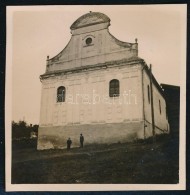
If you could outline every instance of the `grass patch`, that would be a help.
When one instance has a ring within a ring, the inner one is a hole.
[[[34,148],[29,147],[21,150],[17,148],[17,150],[13,151],[12,176],[12,183],[17,184],[42,184],[48,183],[54,184],[63,183],[67,184],[72,183],[72,184],[83,183],[98,183],[109,184],[113,183],[118,184],[136,184],[173,184],[178,183],[179,179],[178,174],[179,167],[178,144],[178,139],[172,139],[168,136],[160,136],[154,144],[148,141],[132,143],[104,145],[90,145],[83,148],[74,148],[69,151],[65,150],[50,150],[38,151]]]

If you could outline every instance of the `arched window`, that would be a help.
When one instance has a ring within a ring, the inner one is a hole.
[[[166,114],[166,118],[168,121],[168,113],[167,108],[165,110]]]
[[[150,103],[150,88],[148,84],[147,87],[148,99],[149,105]]]
[[[60,86],[59,88],[58,86],[57,93],[57,102],[65,102],[65,98],[66,90],[64,86]]]
[[[115,79],[114,79],[110,81],[109,86],[109,96],[112,97],[118,97],[120,95],[119,86],[119,80]]]

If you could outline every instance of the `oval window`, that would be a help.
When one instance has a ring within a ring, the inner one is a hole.
[[[92,38],[87,38],[86,40],[86,44],[89,45],[92,43]]]

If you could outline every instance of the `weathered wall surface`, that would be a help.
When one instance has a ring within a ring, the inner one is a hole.
[[[142,120],[142,104],[141,81],[141,65],[134,65],[132,66],[115,67],[113,68],[101,69],[94,71],[88,71],[61,76],[51,77],[42,81],[43,84],[42,89],[41,111],[40,126],[55,126],[73,124],[83,124],[100,123],[104,122],[109,123],[137,120]],[[118,79],[120,83],[120,97],[109,97],[109,82],[113,79]],[[66,102],[57,102],[57,88],[63,85],[66,89]]]
[[[166,103],[164,98],[158,90],[154,83],[153,84],[152,86],[153,90],[153,100],[154,114],[155,126],[155,130],[156,134],[167,133],[169,133],[169,126],[166,113]],[[150,134],[151,137],[152,135],[152,125],[151,106],[151,94],[152,93],[148,92],[148,85],[149,87],[149,92],[150,90],[150,79],[148,76],[146,71],[143,71],[143,79],[144,97],[144,103],[145,121],[146,126],[145,128],[145,132],[151,132],[151,133],[147,133],[147,137]],[[148,97],[149,95],[150,97],[150,98]],[[150,95],[147,94],[149,93]]]
[[[63,141],[70,136],[74,139],[78,139],[78,136],[85,128],[86,136],[89,136],[87,143],[102,143],[102,135],[104,138],[104,142],[108,143],[112,143],[118,140],[124,140],[126,141],[138,134],[142,139],[143,131],[142,124],[139,126],[136,125],[137,121],[142,123],[142,119],[143,115],[142,110],[142,101],[141,68],[140,63],[135,65],[121,66],[104,69],[100,69],[95,71],[88,71],[55,77],[51,77],[42,81],[43,85],[42,90],[42,95],[41,114],[39,134],[39,144],[38,148],[48,147],[52,141],[49,140],[63,140],[58,142],[53,141],[57,148],[60,142],[66,143]],[[118,79],[120,83],[120,97],[109,97],[109,82],[113,79]],[[57,88],[64,85],[66,89],[66,102],[57,102]]]
[[[122,123],[110,123],[94,124],[72,125],[64,126],[40,127],[39,129],[38,146],[38,150],[47,149],[66,148],[66,142],[69,137],[71,138],[72,142],[72,147],[79,147],[80,143],[79,142],[79,138],[81,132],[84,136],[85,141],[84,142],[85,145],[92,144],[101,144],[105,143],[107,144],[120,142],[121,143],[128,141],[130,142],[135,140],[135,139],[139,138],[143,139],[143,131],[142,131],[144,122],[140,121],[132,121],[134,122]]]

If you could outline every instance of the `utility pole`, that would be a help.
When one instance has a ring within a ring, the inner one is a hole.
[[[151,101],[151,109],[152,123],[152,130],[153,140],[153,144],[155,141],[155,124],[154,115],[154,111],[153,96],[153,91],[152,82],[153,84],[152,77],[152,66],[150,63],[150,72],[149,70],[150,74],[150,87]]]

